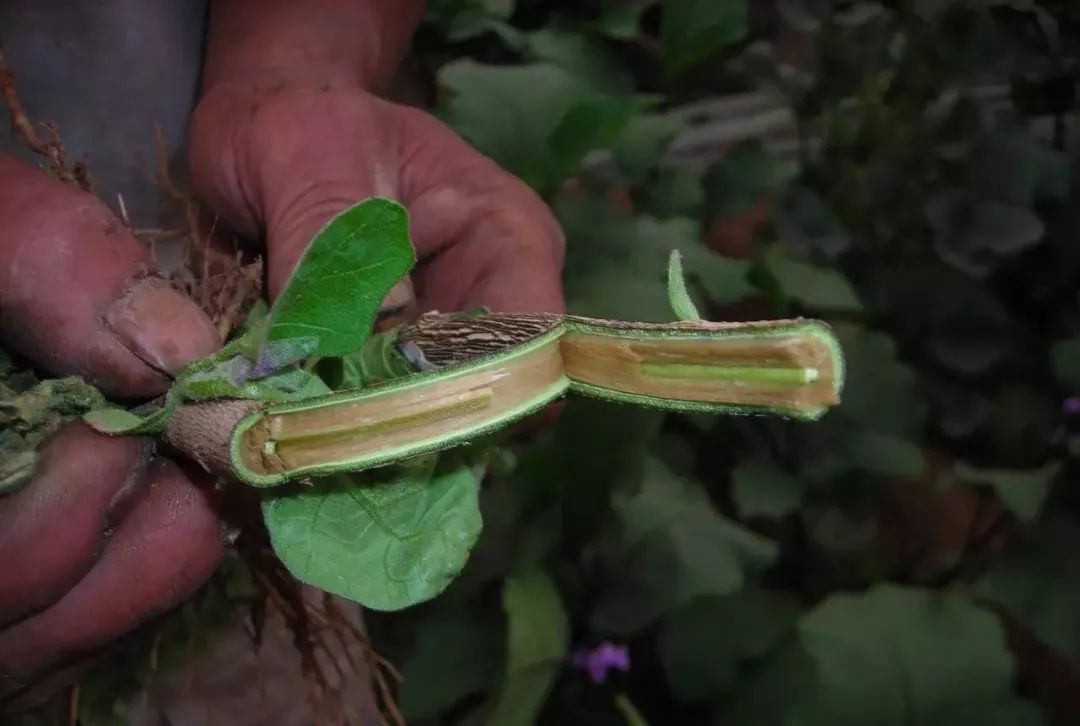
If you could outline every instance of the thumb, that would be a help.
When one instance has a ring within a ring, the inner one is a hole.
[[[80,375],[110,395],[140,397],[156,396],[168,386],[170,376],[191,361],[214,351],[219,346],[218,336],[209,319],[195,303],[153,273],[149,253],[128,232],[107,207],[91,195],[68,186],[11,157],[0,155],[0,340],[54,375]]]

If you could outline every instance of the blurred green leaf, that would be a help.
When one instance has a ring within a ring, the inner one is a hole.
[[[268,490],[264,495],[262,510],[275,552],[297,579],[375,610],[397,610],[429,599],[443,591],[463,568],[482,528],[477,496],[478,482],[473,469],[454,458],[427,456],[369,474],[328,477],[294,491]]]
[[[503,632],[500,621],[473,607],[437,608],[415,626],[412,649],[401,665],[403,680],[398,693],[399,702],[403,715],[411,721],[435,717],[468,696],[486,692],[497,684],[503,652],[502,642]]]
[[[1072,391],[1080,392],[1080,336],[1074,338],[1058,341],[1052,344],[1051,351],[1051,357],[1055,373],[1059,381]]]
[[[640,207],[642,212],[660,219],[668,219],[682,217],[700,218],[704,197],[702,186],[702,170],[682,165],[662,165],[652,171],[650,184],[641,193]]]
[[[663,43],[665,65],[672,74],[681,75],[723,48],[741,41],[747,33],[747,0],[666,0],[663,4],[663,14],[661,24],[661,39]]]
[[[1068,156],[1041,143],[1029,133],[1018,131],[1000,131],[991,134],[977,144],[972,154],[970,175],[972,184],[986,196],[1004,203],[1028,207],[1043,199],[1064,200],[1069,195],[1070,173]]]
[[[914,12],[919,16],[927,20],[936,20],[940,14],[961,2],[961,0],[914,0],[913,4]]]
[[[624,717],[627,726],[649,726],[648,722],[641,713],[634,705],[632,701],[624,694],[620,693],[615,696],[614,701],[616,707]]]
[[[864,429],[906,438],[918,438],[927,416],[927,407],[914,370],[898,359],[895,341],[883,333],[837,323],[833,327],[844,351],[846,362],[846,377],[841,406],[836,411],[837,415]]]
[[[662,663],[673,691],[680,700],[688,703],[721,702],[731,697],[731,690],[737,686],[746,669],[776,648],[795,626],[801,608],[795,599],[782,593],[750,588],[728,596],[699,598],[673,613],[662,625],[658,643]]]
[[[766,263],[769,273],[775,278],[785,295],[799,302],[814,311],[839,313],[858,312],[862,310],[862,304],[850,283],[839,271],[815,266],[801,261],[779,256],[775,256]]]
[[[773,44],[764,40],[758,40],[749,44],[731,63],[732,69],[746,76],[752,86],[772,89],[793,106],[797,106],[811,93],[818,79],[812,74],[780,59]],[[785,1],[803,2],[803,0],[780,0],[779,4],[782,8]]]
[[[597,23],[599,30],[606,35],[621,40],[630,40],[638,34],[642,14],[650,6],[654,4],[657,0],[603,0],[601,13]]]
[[[759,140],[734,144],[722,158],[710,164],[702,180],[705,197],[706,218],[726,217],[743,213],[751,209],[764,198],[771,197],[780,187],[787,175],[783,165]]]
[[[451,126],[481,151],[543,194],[551,193],[563,179],[574,171],[588,152],[611,144],[643,104],[631,96],[604,93],[561,66],[545,62],[516,66],[484,65],[471,60],[458,60],[443,66],[439,74],[439,83],[451,93],[442,106],[442,115]],[[492,114],[493,104],[501,110]]]
[[[801,256],[821,254],[833,259],[853,246],[851,236],[822,198],[812,190],[802,185],[792,184],[787,187],[778,199],[774,216],[777,235],[787,248]],[[776,169],[771,172],[776,177],[780,172]]]
[[[768,459],[750,459],[737,466],[732,472],[733,488],[732,492],[739,514],[743,517],[757,517],[780,518],[799,508],[805,490],[796,478]]]
[[[848,511],[840,506],[825,505],[804,506],[800,511],[800,516],[810,538],[816,545],[833,554],[850,555],[864,551],[872,545],[878,534],[879,522],[876,513],[853,507],[854,511]]]
[[[503,607],[508,619],[507,663],[503,684],[486,722],[495,726],[507,726],[532,724],[568,654],[570,633],[569,624],[558,590],[549,576],[540,570],[534,570],[510,577],[506,582],[503,595]]]
[[[986,723],[1009,723],[998,716],[1022,717],[1022,723],[1039,723],[1039,712],[1013,695],[1014,668],[1001,625],[995,616],[960,595],[884,585],[863,594],[840,594],[831,596],[799,621],[797,639],[758,678],[783,691],[773,719],[760,719],[754,723],[847,726],[874,724],[903,726],[924,725],[979,726]],[[760,686],[745,689],[752,695]]]
[[[451,41],[465,41],[499,28],[511,16],[517,0],[433,0],[427,4],[425,19],[443,31]]]
[[[1006,467],[1026,468],[1040,464],[1049,458],[1053,435],[1060,424],[1060,403],[1054,395],[1034,381],[1019,381],[1015,379],[1008,379],[999,383],[992,392],[991,406],[987,422],[980,433],[984,436],[988,463]]]
[[[567,251],[564,280],[568,310],[573,314],[648,322],[669,322],[671,315],[664,282],[664,275],[671,249],[682,251],[685,271],[691,283],[698,282],[708,295],[708,300],[697,300],[703,309],[705,301],[720,304],[740,299],[753,291],[745,279],[748,262],[720,257],[699,242],[698,226],[693,220],[679,217],[665,220],[632,216],[613,201],[576,193],[556,200],[555,211],[567,237]]]
[[[595,149],[610,147],[617,142],[622,131],[642,109],[639,102],[629,97],[612,96],[584,99],[571,107],[552,132],[548,140],[552,176],[556,182],[572,176],[588,153]]]
[[[516,491],[550,499],[561,510],[562,536],[574,546],[593,541],[600,522],[609,515],[612,497],[615,491],[635,489],[641,479],[650,441],[655,438],[665,416],[657,410],[621,405],[583,397],[569,397],[551,439],[523,453],[514,487]]]
[[[686,125],[681,120],[661,114],[640,114],[630,119],[612,145],[612,149],[617,165],[632,182],[642,182],[650,171],[657,165],[672,139]],[[654,194],[656,186],[662,183],[658,180],[649,185],[649,191]]]
[[[993,334],[985,335],[979,329],[969,331],[949,331],[932,337],[928,342],[928,346],[936,359],[952,371],[972,376],[983,374],[1003,361],[1008,352],[1001,339]]]
[[[525,50],[526,59],[533,62],[543,62],[555,65],[572,75],[579,78],[595,90],[620,94],[632,91],[633,84],[625,69],[609,51],[600,40],[582,33],[544,28],[528,35]]]
[[[833,5],[827,0],[777,0],[776,4],[778,13],[783,22],[800,32],[809,33],[814,33],[820,30],[822,25],[829,16]]]
[[[1002,606],[1038,639],[1068,660],[1074,668],[1080,668],[1080,619],[1075,616],[1080,610],[1080,560],[1073,554],[1080,550],[1080,529],[1072,518],[1054,513],[1036,527],[1013,539],[1006,553],[976,585],[977,594]]]
[[[904,477],[920,477],[926,470],[926,460],[919,445],[891,435],[874,432],[860,431],[852,434],[848,447],[854,465],[866,471],[882,475],[894,475]]]
[[[1044,233],[1044,225],[1040,218],[1025,207],[998,202],[975,200],[962,193],[948,193],[931,200],[925,210],[927,219],[935,234],[935,247],[942,259],[970,275],[985,276],[1003,258],[1020,253],[1040,241]]]
[[[775,543],[722,516],[709,501],[698,485],[677,475],[656,459],[648,462],[640,490],[633,493],[617,493],[613,504],[619,533],[605,544],[603,557],[611,583],[601,596],[592,617],[594,627],[606,633],[629,634],[647,626],[658,618],[698,596],[728,594],[741,588],[748,573],[759,572],[773,563],[778,552]]]
[[[983,469],[970,466],[961,462],[954,467],[954,474],[962,481],[974,485],[984,484],[993,489],[1003,504],[1022,522],[1031,523],[1036,519],[1049,493],[1051,483],[1061,470],[1061,462],[1051,462],[1040,468],[1029,470]]]

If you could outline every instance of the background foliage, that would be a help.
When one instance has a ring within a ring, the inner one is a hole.
[[[366,614],[375,648],[404,672],[396,697],[411,724],[921,724],[1068,724],[1080,722],[1080,502],[1075,492],[1080,406],[1080,196],[1076,106],[1080,12],[1069,0],[754,0],[432,0],[412,58],[421,99],[469,141],[530,184],[552,205],[567,235],[566,295],[572,313],[645,321],[670,320],[664,275],[669,250],[680,248],[695,304],[711,320],[747,320],[803,315],[827,319],[843,341],[849,373],[842,405],[816,424],[660,413],[582,399],[569,400],[556,427],[494,459],[479,493],[484,530],[460,577],[438,598],[401,612]],[[138,648],[82,684],[82,723],[120,723],[116,692],[136,689],[148,671],[207,647],[213,625],[257,598],[261,586],[236,557],[156,635],[152,669]],[[0,363],[14,446],[28,451],[57,425],[95,403],[81,388],[46,389]],[[24,479],[34,461],[30,453],[0,475],[0,487]]]
[[[403,613],[370,616],[376,645],[405,671],[401,707],[414,723],[1008,724],[1075,723],[1080,717],[1080,536],[1073,482],[1079,443],[1070,421],[1080,380],[1080,319],[1075,99],[1080,13],[1064,2],[921,0],[894,2],[633,0],[574,3],[551,0],[445,0],[431,3],[415,59],[438,113],[473,144],[528,182],[552,204],[567,234],[566,290],[570,312],[642,320],[670,318],[662,282],[666,252],[682,248],[695,302],[712,319],[752,319],[803,314],[830,320],[843,340],[851,374],[843,405],[817,424],[659,414],[572,399],[555,430],[518,451],[515,466],[487,478],[481,495],[486,529],[464,573],[442,597]],[[606,643],[628,646],[630,665],[595,683],[579,654]]]

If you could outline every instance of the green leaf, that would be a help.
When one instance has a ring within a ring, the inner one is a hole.
[[[663,413],[643,407],[623,406],[586,397],[569,397],[551,439],[524,451],[513,486],[518,493],[534,492],[533,496],[549,496],[559,506],[563,540],[581,546],[595,539],[598,523],[609,514],[613,492],[620,490],[632,490],[642,478],[648,442],[655,437],[664,419]]]
[[[113,408],[104,408],[88,411],[83,419],[89,426],[102,433],[113,435],[145,435],[163,432],[172,415],[182,402],[182,386],[174,385],[167,393],[161,406],[144,417],[125,410]]]
[[[141,417],[126,410],[113,408],[101,408],[86,413],[83,419],[87,424],[99,432],[109,434],[132,433],[140,432],[146,421],[146,417]]]
[[[742,40],[747,32],[748,13],[746,0],[667,0],[663,4],[663,14],[661,24],[661,35],[665,65],[672,74],[681,75],[719,50]]]
[[[427,4],[425,19],[443,31],[449,40],[458,42],[470,40],[490,31],[499,31],[513,12],[516,0],[433,0]]]
[[[623,130],[642,109],[641,102],[623,95],[585,99],[571,106],[547,139],[549,169],[555,181],[561,181],[573,175],[589,152],[595,149],[610,147],[617,142]]]
[[[973,276],[984,276],[997,265],[1000,260],[1020,253],[1042,240],[1045,228],[1043,222],[1035,213],[1023,206],[971,198],[968,194],[955,192],[941,195],[927,203],[925,211],[926,217],[935,234],[935,249],[944,261]]]
[[[484,65],[470,60],[460,60],[444,65],[439,74],[440,84],[450,93],[441,106],[441,115],[454,129],[482,152],[544,195],[551,193],[578,165],[588,152],[612,143],[642,104],[631,96],[604,92],[591,87],[589,82],[560,66],[546,62],[515,66]],[[493,114],[492,107],[499,107],[499,113]]]
[[[662,220],[644,216],[633,217],[609,200],[583,195],[567,196],[556,200],[555,211],[567,237],[567,254],[564,276],[564,287],[569,312],[581,315],[647,322],[665,322],[670,320],[670,304],[664,287],[664,273],[673,247],[681,251],[691,279],[699,282],[713,304],[722,304],[739,300],[754,291],[746,279],[748,263],[742,260],[731,260],[714,253],[700,243],[698,224],[691,219],[680,217]]]
[[[852,464],[868,472],[883,475],[894,475],[904,477],[920,477],[926,470],[926,459],[919,445],[891,435],[874,432],[862,431],[853,433],[847,447],[852,459]]]
[[[1051,484],[1061,470],[1061,462],[1050,462],[1038,469],[1026,470],[982,469],[962,463],[957,464],[954,468],[954,472],[958,479],[972,485],[985,484],[992,488],[1003,504],[1022,522],[1030,523],[1036,520],[1049,493]]]
[[[782,518],[798,508],[802,500],[804,488],[796,478],[767,459],[752,459],[739,464],[732,473],[733,487],[732,493],[739,513],[744,517]]]
[[[704,175],[702,182],[704,188],[706,213],[709,218],[728,217],[747,212],[763,199],[774,194],[788,175],[778,159],[759,141],[737,143],[727,150],[723,157],[710,165]],[[782,232],[779,237],[784,241],[785,237]]]
[[[443,591],[464,566],[482,528],[477,496],[478,482],[472,468],[444,457],[436,467],[435,457],[423,457],[372,475],[330,477],[288,493],[270,492],[264,495],[263,513],[276,554],[297,579],[375,610],[398,610],[429,599]]]
[[[1031,715],[1024,702],[1013,695],[1015,672],[1002,627],[995,616],[959,595],[892,586],[879,586],[864,594],[835,594],[802,618],[797,629],[797,641],[763,673],[763,679],[784,675],[788,714],[773,723],[842,726],[864,726],[871,723],[883,726],[974,726],[997,722],[999,713]],[[802,658],[811,668],[791,668]]]
[[[319,362],[318,369],[319,374],[333,390],[341,390],[365,387],[408,375],[416,371],[412,364],[399,352],[396,345],[398,332],[396,329],[372,335],[359,350],[338,358],[325,359]]]
[[[682,268],[681,256],[678,250],[672,250],[669,258],[667,287],[670,304],[676,319],[685,321],[702,319],[687,290]]]
[[[852,242],[850,235],[826,203],[816,192],[802,185],[795,184],[788,187],[778,201],[775,214],[775,223],[778,237],[788,249],[802,256],[822,254],[831,259],[850,249]]]
[[[569,623],[556,586],[549,576],[539,569],[507,578],[503,593],[503,607],[508,619],[507,661],[504,682],[486,722],[495,726],[532,725],[565,660],[569,647]]]
[[[611,584],[603,593],[593,613],[593,625],[600,630],[616,634],[634,633],[698,596],[728,594],[742,588],[748,573],[759,572],[772,564],[778,554],[775,543],[722,516],[708,499],[698,484],[681,478],[657,460],[649,460],[640,490],[632,494],[616,494],[614,508],[619,527],[617,535],[601,547]]]
[[[630,40],[638,35],[641,20],[641,16],[648,7],[654,4],[655,0],[604,0],[600,16],[597,24],[600,31],[607,36],[621,40]]]
[[[404,716],[411,722],[436,717],[468,696],[486,692],[497,684],[502,657],[502,628],[499,620],[474,607],[435,610],[412,629],[414,645],[401,665],[403,681],[398,692],[399,704]]]
[[[705,197],[702,187],[703,170],[683,165],[662,164],[653,170],[648,170],[648,184],[641,192],[641,212],[661,220],[670,220],[674,218],[700,218]]]
[[[624,694],[620,693],[615,696],[614,701],[616,707],[624,717],[627,726],[649,726],[647,721],[629,698]]]
[[[785,295],[799,302],[811,310],[835,313],[846,313],[861,312],[862,305],[850,283],[839,271],[815,266],[807,263],[784,257],[775,257],[766,263],[768,271],[776,280]]]
[[[285,400],[301,400],[320,396],[331,392],[330,388],[324,383],[320,377],[303,369],[296,368],[279,372],[258,381],[262,388],[273,391]]]
[[[380,306],[387,293],[413,267],[415,256],[409,237],[407,212],[400,204],[386,199],[373,198],[353,206],[333,218],[312,240],[271,310],[268,323],[267,340],[272,342],[296,338],[317,337],[319,343],[311,354],[317,356],[340,356],[359,349],[370,333]]]
[[[1072,518],[1055,513],[1023,535],[1012,540],[1008,549],[976,586],[977,593],[1001,606],[1042,642],[1066,658],[1073,668],[1080,668],[1080,618],[1075,617],[1080,610],[1080,560],[1073,554],[1080,550],[1080,530]]]
[[[1068,197],[1070,186],[1070,168],[1068,155],[1046,146],[1030,133],[1017,131],[998,131],[981,140],[972,153],[970,174],[971,182],[982,194],[1005,203],[1029,207],[1044,199],[1062,201]]]
[[[625,175],[633,182],[645,182],[647,176],[658,164],[673,138],[685,125],[685,121],[662,114],[642,114],[631,118],[611,145],[616,164]],[[655,189],[663,183],[659,180],[650,183],[648,191],[654,196],[658,195]],[[700,186],[694,183],[694,193],[700,194]],[[657,172],[659,176],[664,177],[665,170]]]
[[[196,401],[221,398],[245,399],[264,401],[282,401],[297,400],[322,395],[331,391],[318,376],[301,368],[292,367],[252,380],[252,363],[242,354],[216,364],[208,370],[197,370],[178,378],[173,388],[184,401]]]
[[[845,353],[846,367],[845,387],[841,404],[836,410],[837,416],[859,428],[909,439],[919,438],[927,418],[928,408],[914,369],[898,360],[896,341],[884,334],[845,324],[835,324],[833,328]]]
[[[662,625],[658,643],[661,661],[674,693],[679,700],[688,703],[719,702],[731,698],[731,692],[744,676],[744,671],[765,657],[776,648],[794,627],[801,608],[794,598],[780,593],[752,588],[723,597],[708,597],[695,600],[671,615]]]
[[[1080,392],[1080,336],[1055,342],[1051,348],[1051,358],[1055,374],[1059,381],[1070,390]]]
[[[550,63],[577,77],[599,91],[614,93],[624,93],[632,91],[633,85],[624,67],[607,49],[600,39],[578,32],[570,32],[545,28],[528,34],[525,55],[528,61]]]

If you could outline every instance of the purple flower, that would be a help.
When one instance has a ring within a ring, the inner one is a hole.
[[[1063,413],[1067,415],[1075,415],[1080,414],[1080,396],[1074,396],[1065,399],[1062,404]]]
[[[630,661],[627,647],[623,645],[618,645],[605,641],[592,649],[581,649],[573,653],[571,662],[573,666],[585,670],[590,678],[595,683],[605,683],[609,670],[616,669],[625,672],[629,671]]]
[[[260,354],[249,374],[249,379],[254,380],[267,377],[278,371],[281,366],[268,352],[264,350]]]

